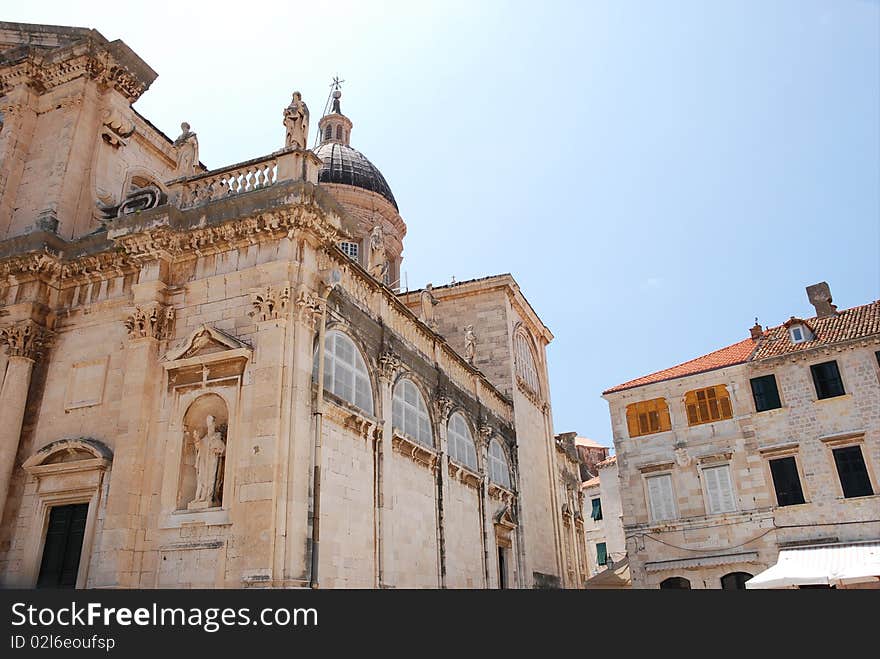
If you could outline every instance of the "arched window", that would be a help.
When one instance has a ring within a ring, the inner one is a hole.
[[[516,374],[518,379],[528,390],[537,395],[540,394],[540,386],[534,357],[527,336],[523,330],[519,330],[515,335],[514,340],[515,362]]]
[[[373,415],[373,401],[369,376],[363,357],[351,339],[341,331],[331,330],[325,335],[324,389],[368,413]],[[317,358],[316,356],[314,373],[317,378]]]
[[[691,391],[685,393],[685,404],[688,420],[690,426],[732,418],[732,408],[729,394],[725,385],[718,385]]]
[[[745,582],[752,578],[753,574],[742,572],[735,572],[724,575],[721,579],[721,588],[725,590],[746,590]]]
[[[631,438],[671,430],[670,416],[666,400],[662,398],[650,399],[652,400],[641,401],[628,405],[626,409],[626,416],[629,435]]]
[[[477,470],[477,460],[475,447],[472,435],[462,414],[456,413],[451,416],[448,425],[448,434],[449,456],[455,461],[475,471]]]
[[[393,399],[393,410],[392,421],[394,428],[423,445],[431,447],[434,445],[429,416],[423,397],[415,384],[410,379],[401,379],[394,388]]]
[[[503,487],[507,488],[511,487],[510,471],[506,456],[499,442],[494,438],[489,445],[488,457],[489,477],[491,481]]]
[[[341,125],[338,125],[336,129],[336,139],[341,141],[342,139],[343,129]]]
[[[325,127],[324,135],[324,139],[329,141],[332,137],[332,126],[329,125]]]
[[[681,577],[670,577],[660,583],[660,589],[692,589],[689,580]]]

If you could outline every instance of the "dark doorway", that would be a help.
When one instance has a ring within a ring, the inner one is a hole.
[[[37,587],[42,588],[75,588],[89,503],[51,507]]]
[[[725,590],[746,590],[745,582],[752,578],[753,575],[743,572],[733,572],[721,577],[721,588]]]
[[[688,579],[680,577],[672,577],[665,580],[660,583],[660,589],[691,589],[691,585]]]
[[[506,561],[506,552],[504,547],[498,546],[498,559],[499,581],[499,589],[508,589],[507,578],[508,569]]]

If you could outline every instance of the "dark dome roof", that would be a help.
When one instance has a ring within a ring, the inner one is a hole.
[[[349,185],[362,188],[379,194],[389,201],[395,208],[399,210],[396,202],[388,184],[381,173],[362,153],[351,147],[337,142],[325,142],[316,149],[315,153],[323,162],[318,177],[319,183],[332,183]]]

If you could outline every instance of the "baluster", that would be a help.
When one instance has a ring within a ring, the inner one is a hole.
[[[266,183],[266,178],[263,166],[257,166],[256,181],[256,187],[260,188],[264,187]]]

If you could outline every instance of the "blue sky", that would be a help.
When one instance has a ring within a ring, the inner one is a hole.
[[[185,119],[199,135],[202,161],[212,169],[276,150],[284,141],[280,115],[294,89],[302,90],[316,125],[333,75],[344,77],[343,111],[355,122],[351,142],[384,171],[408,225],[403,267],[412,288],[510,271],[556,338],[548,350],[555,431],[572,430],[610,444],[610,424],[602,389],[741,340],[757,316],[762,324],[778,324],[792,315],[811,315],[804,287],[826,279],[840,309],[880,298],[880,5],[855,0],[722,2],[682,1],[477,2],[188,3],[78,3],[45,1],[6,7],[4,20],[94,27],[110,39],[122,39],[160,74],[136,108],[173,138]]]

